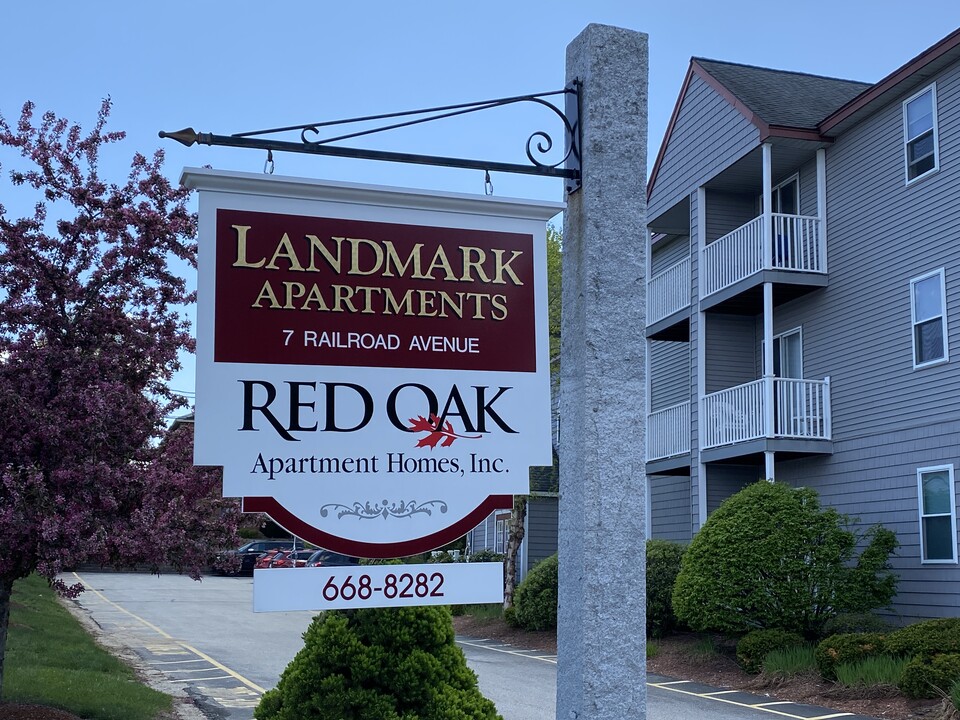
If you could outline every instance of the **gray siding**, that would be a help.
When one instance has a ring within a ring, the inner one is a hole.
[[[729,233],[750,221],[758,215],[756,197],[752,195],[725,193],[714,191],[708,191],[706,199],[707,210],[706,221],[706,241],[709,243]]]
[[[894,564],[901,578],[895,609],[903,618],[955,616],[960,608],[960,568],[955,565],[925,565],[920,562],[916,468],[951,463],[960,471],[960,281],[960,68],[955,67],[937,76],[940,171],[908,187],[905,183],[901,97],[841,137],[827,151],[827,215],[829,286],[776,309],[774,319],[775,333],[803,326],[805,377],[817,379],[831,376],[834,455],[777,463],[778,479],[817,488],[824,502],[859,518],[864,527],[879,521],[897,533],[901,546]],[[942,267],[945,271],[950,362],[920,370],[913,370],[909,279]],[[806,194],[806,172],[800,177],[804,198]]]
[[[650,410],[655,411],[667,408],[690,400],[689,390],[690,384],[690,344],[682,342],[652,341],[648,345],[650,356],[651,389]]]
[[[671,267],[690,255],[690,237],[685,235],[677,235],[662,240],[655,245],[651,257],[651,277]]]
[[[707,475],[707,491],[708,513],[714,512],[725,500],[745,487],[761,478],[762,472],[760,466],[747,466],[716,464],[712,464],[706,467]]]
[[[468,533],[467,540],[468,549],[471,553],[486,549],[494,551],[496,523],[495,513],[491,513],[486,519],[475,528]]]
[[[693,75],[681,104],[671,137],[667,141],[652,194],[648,203],[648,217],[653,220],[710,178],[757,146],[759,139],[758,129],[700,78]]]
[[[700,505],[699,499],[700,467],[698,460],[699,444],[698,420],[699,414],[699,359],[696,344],[701,341],[702,334],[701,319],[703,315],[698,312],[692,312],[690,323],[690,372],[689,395],[691,403],[691,475],[689,487],[690,522],[690,536],[699,529]],[[690,230],[694,246],[697,250],[691,256],[691,299],[694,308],[699,308],[699,226],[698,209],[699,195],[695,190],[690,197]]]
[[[777,319],[790,323],[791,314],[810,318],[805,336],[811,378],[829,373],[833,380],[834,438],[839,440],[892,431],[920,423],[932,423],[954,419],[960,408],[960,202],[960,67],[937,77],[940,153],[940,172],[905,187],[902,112],[899,99],[839,139],[827,152],[827,208],[830,285],[807,300],[797,301]],[[941,267],[945,268],[951,363],[913,371],[909,279]]]
[[[921,563],[919,540],[919,502],[916,471],[921,467],[953,464],[956,474],[960,477],[960,420],[946,423],[922,424],[885,434],[870,435],[834,442],[834,454],[777,464],[778,479],[796,486],[807,486],[819,491],[822,503],[834,506],[841,512],[858,519],[857,529],[862,531],[878,522],[897,533],[900,544],[892,563],[900,578],[894,611],[904,620],[922,617],[956,617],[960,608],[960,568],[956,565],[934,565]],[[953,506],[956,513],[957,497]]]
[[[690,492],[691,482],[689,477],[650,475],[647,479],[650,484],[650,525],[652,538],[681,542],[688,542],[692,536]]]
[[[558,497],[552,496],[532,496],[528,502],[527,510],[526,559],[525,567],[527,571],[541,561],[557,552],[558,542]]]
[[[755,349],[758,340],[756,330],[756,319],[751,316],[730,315],[711,313],[706,316],[707,353],[706,376],[706,392],[710,393],[756,380]]]
[[[810,216],[814,216],[818,215],[817,198],[816,163],[815,159],[802,166],[799,173],[800,197],[800,214]]]

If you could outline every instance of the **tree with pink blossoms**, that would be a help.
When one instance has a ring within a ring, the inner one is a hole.
[[[165,435],[163,420],[184,403],[167,388],[181,351],[192,350],[193,342],[183,308],[194,300],[181,274],[195,264],[196,217],[188,208],[188,191],[172,185],[162,172],[163,154],[134,154],[128,175],[117,184],[101,177],[97,166],[101,150],[123,139],[125,133],[105,131],[111,103],[104,101],[90,133],[49,112],[37,118],[32,103],[25,104],[15,125],[0,114],[0,149],[14,161],[2,171],[11,184],[0,189],[0,203],[27,193],[33,210],[25,217],[12,218],[0,204],[0,688],[13,581],[37,570],[64,593],[77,593],[82,588],[55,579],[62,570],[80,562],[157,567],[170,564],[197,577],[213,551],[236,542],[237,506],[220,498],[220,472],[192,467],[192,432],[187,426]]]

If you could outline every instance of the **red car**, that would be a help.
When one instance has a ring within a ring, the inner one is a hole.
[[[254,569],[265,569],[271,567],[271,563],[276,559],[278,555],[285,555],[291,551],[290,548],[276,548],[268,551],[258,557],[256,562],[254,565]]]
[[[302,567],[306,566],[307,560],[315,552],[312,550],[299,550],[297,551],[281,551],[274,556],[268,567],[273,568],[296,567]]]

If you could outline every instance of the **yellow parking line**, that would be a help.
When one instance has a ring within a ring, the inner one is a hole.
[[[108,598],[89,584],[74,571],[73,575],[88,589],[105,602],[141,623],[166,639],[170,640],[196,656],[210,663],[220,670],[258,693],[263,694],[266,690],[204,653],[183,642],[178,640],[155,625],[131,612]]]

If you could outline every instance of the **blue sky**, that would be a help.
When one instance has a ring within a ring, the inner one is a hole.
[[[9,4],[4,9],[0,40],[0,114],[15,119],[25,99],[89,127],[104,96],[114,100],[111,128],[126,130],[129,139],[103,165],[104,176],[123,179],[130,154],[165,148],[169,176],[177,178],[182,167],[208,164],[219,169],[262,172],[266,154],[259,151],[181,146],[156,134],[185,127],[221,134],[555,90],[563,87],[565,46],[589,23],[611,24],[650,34],[649,165],[655,158],[691,55],[871,82],[875,82],[960,26],[960,3],[950,0],[906,4],[889,0],[783,3],[740,0],[667,2],[608,0],[536,2],[493,0],[475,3],[426,1],[333,3],[171,2],[152,4],[116,2],[55,2]],[[534,130],[558,130],[549,112],[532,107],[483,113],[460,121],[394,132],[365,144],[382,149],[523,163],[523,143]],[[277,174],[482,194],[482,172],[280,154],[275,156]],[[496,195],[562,200],[562,180],[494,173]],[[174,382],[175,388],[193,390],[192,363]],[[9,197],[1,198],[11,211],[16,207]]]

